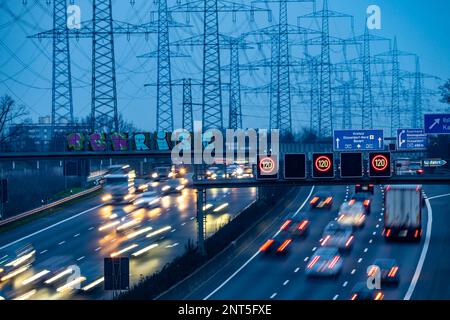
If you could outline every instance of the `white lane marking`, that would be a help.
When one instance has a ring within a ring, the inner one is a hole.
[[[186,225],[186,222],[184,222],[180,225],[182,226]]]
[[[81,257],[76,260],[79,261],[80,261],[84,259],[86,257],[84,256]]]
[[[309,258],[310,257],[305,257],[304,262],[306,262]]]
[[[314,247],[312,250],[313,252],[317,250],[317,247]]]
[[[283,284],[283,286],[286,286],[289,282],[291,280],[286,280]]]
[[[73,236],[75,238],[81,235],[79,234],[81,233],[78,233]]]
[[[342,286],[345,287],[348,285],[348,281],[345,281]]]
[[[261,252],[259,250],[252,256],[240,267],[229,277],[215,289],[202,300],[207,300],[218,291],[223,287],[231,280],[241,271]],[[313,185],[310,192],[308,195],[305,200],[297,210],[294,214],[293,217],[295,217],[305,205],[308,201],[309,198],[312,194],[314,190],[314,186]],[[274,236],[275,237],[280,231],[279,229]]]
[[[276,298],[274,297],[278,294],[276,292],[274,293],[270,296],[270,299]]]
[[[174,229],[170,232],[172,233],[176,231],[176,229]]]
[[[9,247],[22,241],[30,238],[36,235],[53,228],[61,224],[74,219],[85,214],[90,212],[104,205],[100,204],[82,212],[65,219],[58,222],[54,224],[39,230],[35,232],[16,240],[1,247],[0,246],[0,250],[2,250]]]
[[[97,251],[98,251],[102,248],[100,247],[99,247],[94,250]]]
[[[368,250],[368,248],[365,248],[364,251],[365,254]]]
[[[448,194],[443,194],[430,197],[427,199],[430,200],[435,199],[443,197],[450,196],[450,193],[446,193]]]
[[[426,204],[428,213],[426,237],[418,263],[410,285],[406,294],[403,300],[410,300],[420,276],[421,272],[427,253],[429,246],[431,236],[432,224],[432,210],[429,199],[425,199]]]
[[[369,241],[370,245],[373,241],[373,239],[370,239]]]
[[[94,227],[91,227],[87,230],[90,231],[94,229]]]
[[[358,261],[358,263],[361,263],[362,262],[362,258],[359,258]]]
[[[195,218],[196,217],[191,217],[190,220],[194,220]]]
[[[47,252],[48,250],[47,249],[42,251],[41,250],[40,254],[43,254]]]
[[[333,300],[337,300],[339,296],[337,293],[333,298]]]
[[[298,266],[294,271],[294,273],[297,273],[300,269]]]
[[[377,223],[376,228],[379,228],[379,224],[378,225]]]
[[[351,272],[352,276],[356,271],[356,269],[353,269]]]
[[[373,232],[372,235],[376,235],[376,232]]]
[[[58,245],[62,245],[62,244],[66,243],[66,241],[62,241],[58,243]]]
[[[304,206],[307,202],[308,200],[311,196],[314,191],[315,187],[316,186],[312,186],[311,190],[310,191],[310,192],[305,200],[302,204],[297,210],[294,214],[293,217],[294,217],[302,210]]]

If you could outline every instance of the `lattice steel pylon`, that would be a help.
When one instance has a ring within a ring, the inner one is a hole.
[[[362,129],[373,129],[373,107],[374,107],[372,94],[371,71],[370,41],[369,31],[366,24],[365,30],[363,38],[363,53],[362,57],[363,71],[363,81],[362,104],[361,108],[362,110]]]
[[[182,128],[190,132],[193,132],[193,113],[192,90],[192,84],[191,79],[183,79],[183,94],[182,117]]]
[[[270,84],[271,88],[270,93],[270,129],[278,129],[280,121],[279,120],[279,86],[278,77],[279,73],[278,69],[279,53],[279,43],[277,35],[271,35],[271,60],[270,64],[271,80]]]
[[[343,103],[342,107],[343,117],[342,129],[352,129],[352,115],[351,96],[351,92],[350,84],[348,83],[344,83],[342,89],[342,99]]]
[[[287,4],[286,0],[280,0],[279,21],[278,48],[279,53],[278,56],[279,60],[278,75],[278,83],[279,115],[279,128],[281,133],[288,133],[292,132],[291,98],[290,91],[290,77],[289,54],[288,24]]]
[[[222,98],[221,89],[220,57],[219,40],[217,0],[205,0],[204,17],[204,38],[203,61],[203,97],[202,124],[203,130],[214,129],[222,130],[223,126]]]
[[[318,134],[319,132],[319,121],[320,109],[319,109],[317,113],[317,108],[320,108],[320,104],[319,97],[320,88],[319,81],[319,64],[316,58],[311,58],[309,68],[310,66],[309,74],[310,72],[310,129],[313,133]]]
[[[324,0],[323,4],[321,41],[320,76],[320,83],[319,106],[320,113],[319,118],[319,137],[328,137],[332,136],[333,124],[332,113],[333,115],[331,92],[331,63],[330,56],[329,33],[328,1]]]
[[[157,131],[163,131],[172,132],[174,128],[173,123],[172,85],[166,85],[171,83],[170,45],[169,38],[169,21],[167,5],[167,0],[160,0],[158,8],[158,55],[157,72],[158,74],[157,79],[158,83],[157,88]]]
[[[399,54],[397,46],[397,39],[395,36],[393,46],[392,55],[391,60],[392,58],[392,69],[391,92],[391,106],[390,110],[391,126],[391,136],[394,136],[396,129],[400,128],[400,81],[399,58]]]
[[[53,135],[55,126],[63,124],[73,124],[73,105],[70,52],[67,22],[67,7],[66,0],[54,0],[53,24],[53,28],[62,30],[62,31],[54,34],[53,39],[52,75],[52,112],[51,116],[52,134]]]
[[[93,130],[98,129],[108,131],[113,130],[118,132],[119,128],[117,102],[115,59],[114,40],[112,18],[112,7],[111,0],[93,0],[93,18],[92,57],[92,86],[91,119],[91,126]]]
[[[229,100],[230,98],[229,107],[229,129],[235,129],[242,128],[242,121],[241,98],[240,69],[239,58],[239,41],[237,40],[235,41],[231,41],[230,46],[230,75]]]
[[[418,56],[416,56],[415,61],[415,76],[413,104],[412,117],[412,128],[421,128],[423,110],[422,105],[422,75],[420,69],[420,61]]]

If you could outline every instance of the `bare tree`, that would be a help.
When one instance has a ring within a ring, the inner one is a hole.
[[[7,142],[18,133],[19,127],[8,127],[14,122],[12,121],[16,122],[28,114],[28,113],[24,105],[17,105],[13,99],[8,95],[6,94],[0,97],[0,145]]]

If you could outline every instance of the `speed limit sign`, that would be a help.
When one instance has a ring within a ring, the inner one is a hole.
[[[259,156],[258,158],[257,171],[257,178],[260,179],[278,179],[278,160],[276,156],[272,155],[270,156]]]

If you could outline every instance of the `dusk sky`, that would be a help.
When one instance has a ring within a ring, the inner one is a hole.
[[[18,102],[28,107],[33,120],[51,113],[51,77],[52,71],[50,39],[28,39],[27,36],[52,28],[52,6],[46,6],[46,0],[27,0],[27,6],[22,5],[22,0],[0,0],[0,94],[10,94]],[[381,8],[382,30],[371,31],[376,35],[391,38],[397,36],[399,49],[419,55],[422,72],[438,77],[442,80],[426,79],[425,86],[433,91],[450,76],[450,44],[449,40],[450,24],[450,1],[446,0],[329,0],[329,9],[354,15],[355,35],[363,34],[367,6],[374,4]],[[138,59],[137,56],[156,50],[157,36],[151,34],[147,42],[143,36],[132,37],[130,41],[123,37],[116,37],[116,56],[118,108],[125,118],[134,122],[137,127],[146,130],[155,130],[156,87],[144,87],[144,83],[154,83],[156,79],[156,59]],[[71,40],[72,69],[75,117],[85,117],[90,112],[91,96],[91,40]],[[258,96],[243,94],[242,103],[244,127],[267,127],[269,112],[269,96],[262,94]],[[157,9],[151,0],[135,0],[136,4],[132,8],[127,0],[113,0],[113,19],[138,24],[150,21],[150,11]],[[230,14],[220,14],[220,31],[235,36],[270,25],[266,13],[255,13],[255,22],[249,22],[249,14],[238,14],[234,24]],[[172,79],[187,77],[202,79],[202,47],[184,49],[192,58],[172,58]],[[301,97],[293,97],[293,125],[296,130],[309,124],[309,103],[302,104]],[[193,14],[190,20],[191,28],[171,30],[170,37],[173,42],[202,32],[201,16]],[[265,85],[270,78],[270,70],[258,70],[251,73],[243,70],[241,84],[253,87]],[[349,21],[335,19],[330,22],[331,35],[345,38],[352,37]],[[311,3],[290,3],[289,8],[289,24],[297,24],[297,16],[312,12]],[[255,60],[270,57],[270,47],[248,50],[240,54],[241,63],[247,63],[246,59]],[[181,126],[181,87],[175,87],[173,93],[175,127]],[[91,0],[75,0],[82,10],[82,20],[91,20]],[[437,102],[436,98],[431,98],[427,105],[428,111],[443,111],[445,106]],[[414,60],[410,57],[401,59],[401,69],[414,72]],[[278,19],[277,3],[257,3],[261,8],[273,8],[274,24]],[[332,60],[342,62],[342,47],[332,47]],[[389,50],[386,43],[373,43],[372,50],[374,54]],[[223,87],[224,122],[227,123],[228,95]],[[293,56],[302,57],[303,49],[300,45],[290,48]],[[298,80],[307,84],[307,76],[300,74],[296,76],[291,74],[291,83]],[[222,66],[230,63],[226,50],[221,50]],[[194,87],[194,102],[201,102],[201,91]],[[318,29],[313,21],[302,20],[302,26]],[[184,14],[174,13],[172,18],[181,22],[186,22]],[[195,106],[195,118],[200,119],[200,106]],[[228,83],[228,73],[223,71],[221,80]],[[357,51],[353,48],[349,51],[353,59]],[[317,9],[322,7],[322,0],[317,1]],[[169,0],[169,6],[176,4],[176,0]],[[250,2],[236,0],[242,3]]]

